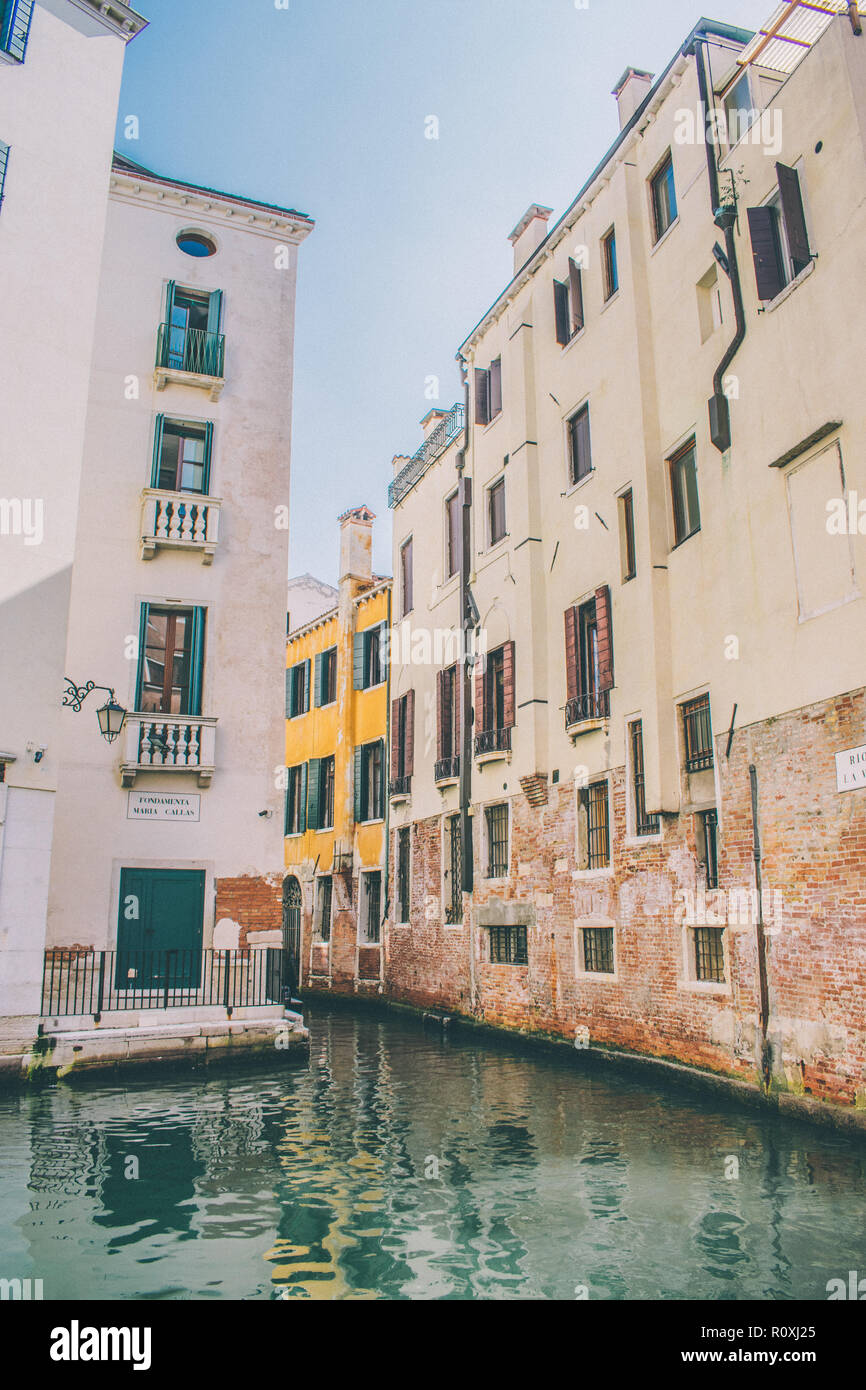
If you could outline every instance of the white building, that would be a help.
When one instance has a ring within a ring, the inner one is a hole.
[[[0,729],[9,801],[0,883],[0,950],[14,953],[22,988],[0,995],[0,1013],[19,1018],[7,1031],[23,1036],[37,1015],[47,1033],[116,1022],[129,1029],[153,1020],[155,1004],[202,1006],[184,1019],[245,1018],[248,1005],[276,1004],[278,957],[212,954],[252,944],[280,946],[282,885],[283,637],[285,623],[295,281],[298,247],[313,225],[292,210],[165,179],[110,152],[122,53],[120,20],[105,21],[94,44],[74,27],[89,4],[37,4],[25,62],[7,81],[24,77],[51,110],[56,68],[68,82],[62,122],[47,119],[40,139],[13,123],[3,220],[13,223],[6,283],[23,287],[1,379],[22,385],[12,402],[14,452],[4,463],[3,493],[39,502],[20,516],[41,515],[45,538],[2,536],[4,649],[26,653],[13,682],[3,675]],[[128,714],[118,741],[103,741],[95,717],[111,690]],[[90,158],[72,232],[67,197],[70,159]],[[92,100],[78,121],[83,83],[104,94],[104,128],[93,128]],[[66,297],[46,271],[45,236],[55,235]],[[0,139],[7,114],[6,71],[0,73]],[[52,212],[44,205],[55,187],[64,205]],[[43,305],[23,289],[43,284]],[[129,11],[127,34],[144,23]]]

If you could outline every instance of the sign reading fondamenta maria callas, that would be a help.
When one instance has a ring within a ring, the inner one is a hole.
[[[866,744],[856,748],[835,753],[837,784],[837,791],[841,792],[866,787]]]
[[[127,819],[166,820],[175,821],[180,819],[200,821],[200,796],[196,794],[177,794],[137,791],[129,791]]]

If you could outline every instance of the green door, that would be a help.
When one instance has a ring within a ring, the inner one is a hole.
[[[205,879],[205,871],[123,868],[121,872],[117,946],[116,989],[196,989],[200,983]]]

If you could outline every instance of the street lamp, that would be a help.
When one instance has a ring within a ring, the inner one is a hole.
[[[101,734],[110,745],[115,741],[123,728],[127,711],[117,702],[114,689],[98,685],[91,681],[79,688],[69,677],[64,677],[67,687],[61,704],[72,708],[74,712],[80,712],[83,702],[92,691],[96,689],[107,692],[109,698],[103,706],[98,709],[97,716]]]

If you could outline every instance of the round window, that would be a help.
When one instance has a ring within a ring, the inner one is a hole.
[[[201,232],[188,230],[180,232],[176,238],[176,242],[180,250],[191,257],[200,258],[209,257],[215,254],[217,249],[213,239]]]

